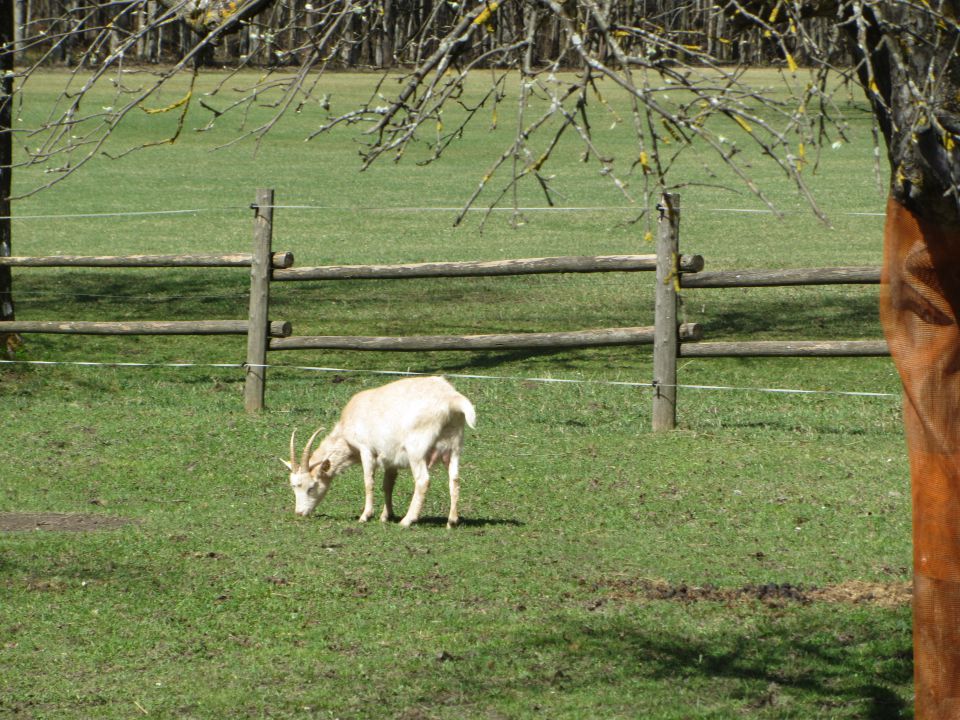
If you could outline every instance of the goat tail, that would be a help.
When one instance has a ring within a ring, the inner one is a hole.
[[[460,395],[453,404],[454,409],[463,414],[466,422],[471,428],[475,428],[476,420],[476,415],[474,405],[465,397]]]

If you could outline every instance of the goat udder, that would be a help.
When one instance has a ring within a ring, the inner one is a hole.
[[[445,466],[449,466],[451,455],[450,450],[441,451],[436,447],[432,449],[428,462],[428,468],[432,468],[438,459],[442,459]]]

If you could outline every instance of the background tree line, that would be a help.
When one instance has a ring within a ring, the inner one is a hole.
[[[458,0],[376,0],[353,4],[329,3],[324,0],[283,0],[268,4],[220,42],[205,49],[196,61],[203,65],[301,66],[304,53],[319,52],[328,68],[379,69],[417,65],[437,49],[442,39],[464,14]],[[17,63],[73,66],[96,63],[125,45],[126,60],[147,63],[175,63],[197,46],[202,36],[179,14],[169,9],[177,4],[155,0],[122,0],[118,2],[90,2],[86,0],[14,0]],[[851,58],[833,17],[802,18],[796,33],[784,38],[759,23],[734,26],[729,7],[707,0],[607,0],[604,10],[611,22],[635,30],[639,20],[653,38],[674,37],[679,45],[673,52],[656,41],[646,42],[635,32],[622,32],[621,47],[629,53],[667,60],[682,57],[685,63],[700,53],[706,62],[759,65],[783,62],[787,51],[795,63],[813,62],[808,48],[830,48],[830,62],[848,66]],[[522,3],[491,3],[483,34],[464,53],[464,60],[487,55],[484,65],[510,64],[496,52],[528,33],[530,20]],[[554,62],[568,46],[570,27],[555,14],[541,13],[532,36],[532,63]],[[583,5],[567,1],[569,13],[590,38],[593,19]],[[592,52],[604,61],[611,51],[600,42]],[[333,12],[338,15],[338,33],[326,33]],[[579,58],[569,57],[570,66],[580,65]]]

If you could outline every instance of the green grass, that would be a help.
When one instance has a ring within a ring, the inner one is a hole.
[[[23,718],[466,718],[894,718],[913,712],[910,609],[861,603],[660,600],[642,591],[648,581],[727,589],[766,584],[824,588],[856,580],[896,585],[911,579],[909,483],[897,398],[681,389],[678,432],[651,434],[649,389],[596,383],[543,385],[521,377],[649,382],[650,351],[635,348],[553,353],[382,354],[289,352],[270,355],[276,364],[500,376],[513,380],[454,379],[478,409],[478,427],[466,438],[460,529],[445,530],[445,482],[435,475],[422,524],[406,532],[395,525],[357,524],[363,494],[357,469],[338,479],[314,517],[298,521],[282,467],[290,432],[331,424],[350,394],[385,380],[370,374],[271,369],[264,414],[242,412],[242,374],[234,369],[0,366],[4,442],[0,449],[0,511],[92,513],[136,519],[136,524],[109,531],[0,533],[0,717]],[[253,189],[274,186],[279,204],[333,207],[325,210],[277,209],[275,248],[294,251],[299,265],[646,251],[636,209],[533,214],[516,230],[505,213],[452,229],[452,213],[364,210],[355,208],[458,207],[510,136],[479,127],[433,167],[384,163],[358,175],[355,138],[349,131],[303,144],[315,115],[293,117],[254,157],[250,145],[210,152],[230,137],[230,125],[119,160],[98,159],[74,179],[15,205],[17,216],[201,208],[196,215],[14,221],[16,254],[244,251],[250,246]],[[272,316],[291,321],[298,334],[399,334],[555,330],[650,323],[653,283],[648,275],[611,275],[275,285]],[[705,255],[708,269],[880,264],[882,219],[846,214],[882,211],[883,199],[872,180],[869,128],[861,109],[849,108],[855,142],[831,153],[812,180],[835,225],[828,229],[801,211],[784,219],[717,210],[758,206],[749,197],[700,186],[683,188],[682,248]],[[247,278],[235,270],[23,270],[15,274],[19,319],[222,319],[246,317]],[[708,339],[879,338],[875,287],[686,291],[683,318],[703,323]],[[887,359],[699,359],[681,364],[681,383],[898,393],[896,374]],[[72,337],[35,334],[17,356],[23,360],[238,363],[245,355],[242,339]],[[621,206],[621,200],[569,144],[553,169],[572,206]],[[363,97],[363,75],[330,78],[334,101],[345,106]],[[792,191],[758,161],[754,170],[787,210],[802,207]],[[50,72],[32,91],[24,112],[39,112],[62,76]],[[134,143],[161,136],[143,118],[125,136]],[[629,137],[603,129],[606,146],[628,154]],[[699,178],[702,158],[690,157],[684,173]],[[410,476],[402,475],[398,503],[408,498]]]

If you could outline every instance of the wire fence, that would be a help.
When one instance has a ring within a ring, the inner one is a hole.
[[[275,364],[172,362],[168,363],[133,362],[0,360],[0,365],[57,366],[67,366],[101,368],[224,369],[246,370],[253,367],[266,369],[320,373],[357,374],[403,377],[442,375],[449,378],[488,381],[517,382],[568,385],[594,385],[654,390],[658,385],[652,382],[573,378],[497,375],[465,373],[452,373],[440,371],[411,371]],[[774,388],[766,387],[694,384],[677,384],[669,385],[678,389],[796,395],[813,395],[870,398],[901,398],[901,393],[820,389]]]
[[[161,216],[190,215],[250,211],[250,205],[227,205],[216,207],[148,210],[140,211],[112,211],[81,213],[18,215],[0,216],[0,220],[63,220]],[[447,206],[355,206],[312,204],[275,204],[267,207],[276,210],[300,210],[350,212],[421,213],[425,212],[458,213],[463,207]],[[633,206],[575,206],[565,207],[533,206],[513,208],[505,206],[492,208],[480,207],[468,208],[470,213],[499,212],[554,213],[583,212],[647,212],[651,210]],[[741,208],[706,207],[695,208],[697,212],[772,215],[778,214],[767,208]],[[845,211],[828,214],[840,217],[886,217],[883,211]],[[809,211],[801,209],[785,209],[777,212],[783,215],[810,215]]]

